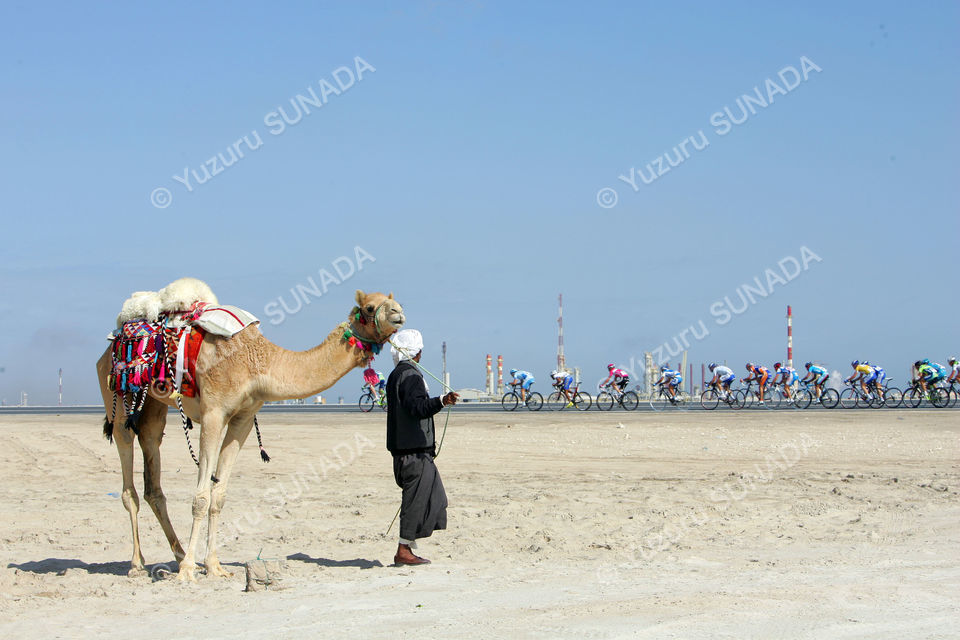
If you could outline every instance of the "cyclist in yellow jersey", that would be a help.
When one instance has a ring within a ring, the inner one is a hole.
[[[867,381],[872,379],[875,374],[873,367],[865,363],[862,363],[855,359],[850,365],[854,368],[854,372],[850,377],[845,380],[852,383],[855,379],[860,381],[859,382],[864,395],[870,395],[866,385]]]

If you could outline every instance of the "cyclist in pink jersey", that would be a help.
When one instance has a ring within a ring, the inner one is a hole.
[[[629,374],[611,363],[612,364],[608,364],[608,377],[599,386],[606,386],[611,381],[622,393],[629,382]]]

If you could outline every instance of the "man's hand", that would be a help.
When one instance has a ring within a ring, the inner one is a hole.
[[[450,392],[441,398],[442,406],[447,406],[456,404],[460,397],[456,392]]]

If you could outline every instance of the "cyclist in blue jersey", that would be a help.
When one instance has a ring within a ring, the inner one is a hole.
[[[725,394],[729,394],[731,384],[735,381],[736,377],[732,369],[724,365],[718,365],[714,363],[709,363],[709,370],[714,374],[710,384],[720,384]]]
[[[951,372],[949,378],[947,379],[947,383],[960,382],[960,361],[958,361],[956,357],[951,357],[948,359],[948,363],[951,367]]]
[[[530,373],[522,370],[512,369],[509,372],[513,379],[510,384],[515,387],[519,385],[521,390],[521,403],[525,404],[526,400],[525,398],[527,390],[528,392],[535,381],[534,376]]]
[[[916,362],[914,366],[917,370],[918,380],[925,395],[928,388],[935,385],[946,378],[947,372],[945,367],[938,363],[932,362],[928,359],[924,359]]]
[[[828,370],[822,366],[806,361],[805,366],[807,373],[801,381],[805,383],[814,382],[816,395],[818,401],[821,396],[824,383],[828,380],[829,376]]]
[[[867,361],[863,364],[865,364],[871,367],[873,371],[873,375],[868,377],[865,381],[865,384],[869,387],[872,383],[876,388],[878,393],[882,396],[886,377],[885,369],[878,365],[874,365]]]
[[[775,373],[773,380],[774,384],[782,382],[786,398],[791,398],[792,388],[799,380],[799,375],[793,367],[788,366],[784,366],[778,361],[774,366]]]
[[[571,398],[570,388],[574,381],[574,376],[569,372],[561,370],[555,370],[551,373],[551,377],[554,381],[554,385],[563,395],[567,401],[567,408],[573,406],[572,396]]]
[[[667,365],[660,366],[661,376],[655,384],[659,385],[663,384],[669,396],[668,398],[671,403],[675,403],[677,391],[679,386],[682,381],[682,377],[679,371],[670,369]]]

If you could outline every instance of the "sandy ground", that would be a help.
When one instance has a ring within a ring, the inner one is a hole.
[[[383,449],[384,415],[267,415],[262,425],[272,463],[261,464],[253,437],[241,454],[225,506],[219,557],[235,577],[183,584],[165,575],[175,564],[154,516],[142,502],[139,527],[151,577],[127,578],[131,549],[128,518],[118,495],[121,486],[117,451],[100,436],[100,421],[92,416],[0,416],[0,503],[4,516],[0,525],[0,637],[273,638],[329,637],[334,638],[941,638],[960,637],[960,412],[844,412],[504,414],[453,413],[439,465],[450,498],[449,528],[422,542],[419,550],[435,564],[414,569],[391,567],[396,531],[383,535],[400,501],[388,453]],[[164,448],[163,484],[179,537],[188,539],[194,471],[176,415],[171,413]],[[243,563],[258,556],[283,559],[283,589],[244,594]]]

